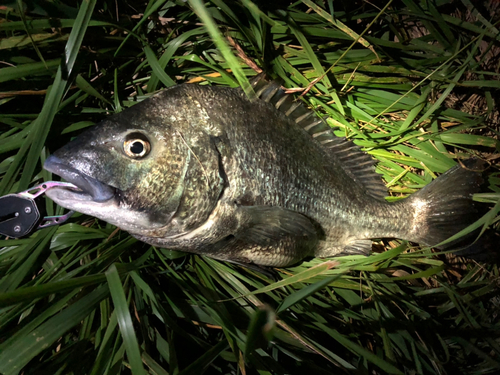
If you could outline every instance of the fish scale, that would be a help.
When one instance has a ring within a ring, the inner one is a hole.
[[[468,168],[455,167],[409,198],[393,203],[385,202],[386,188],[375,169],[373,159],[352,142],[335,136],[326,121],[282,90],[279,83],[260,75],[251,82],[256,95],[249,99],[241,89],[192,85],[181,85],[169,88],[97,125],[50,156],[44,167],[79,187],[81,192],[62,187],[49,190],[46,194],[61,206],[97,217],[121,228],[146,243],[167,248],[210,256],[222,260],[271,266],[288,266],[310,256],[327,257],[348,254],[370,254],[372,238],[395,237],[434,246],[475,221],[477,210],[471,198],[482,182],[481,173],[475,172],[482,163],[473,159],[465,162]],[[100,201],[94,197],[100,191],[106,192],[108,200]],[[147,145],[147,153],[135,155],[132,150],[143,150],[142,143]],[[135,142],[137,147],[126,149]]]

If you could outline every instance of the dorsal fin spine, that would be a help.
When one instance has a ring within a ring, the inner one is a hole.
[[[294,101],[293,97],[280,89],[281,85],[274,81],[269,82],[263,73],[253,79],[251,83],[258,97],[262,100],[271,104],[278,110],[282,112],[292,121],[299,126],[318,142],[322,145],[329,155],[337,160],[341,168],[348,174],[362,187],[366,194],[378,199],[383,200],[387,192],[385,185],[382,180],[380,175],[375,172],[374,166],[375,162],[371,156],[363,151],[351,141],[335,136],[329,125],[320,117],[316,117],[313,111],[309,110],[299,101]]]
[[[303,115],[297,118],[295,121],[297,124],[315,115],[314,112],[310,111],[311,112],[306,113]]]
[[[262,94],[266,89],[267,87],[265,86],[261,88],[257,91],[256,91],[255,95],[256,93],[256,96],[260,98]]]
[[[271,99],[276,93],[280,88],[281,87],[277,86],[267,93],[263,98],[266,102],[270,102]]]
[[[308,131],[312,128],[323,123],[323,120],[322,119],[318,119],[318,120],[309,125],[305,127],[304,126],[304,130]]]
[[[316,138],[322,135],[330,133],[329,132],[329,130],[324,131],[319,133],[316,133],[311,136],[314,138]]]
[[[289,116],[298,108],[303,104],[300,102],[295,102],[297,103],[293,103],[291,107],[285,112],[285,115]]]
[[[279,108],[283,103],[286,99],[287,101],[287,96],[284,96],[276,102],[275,107],[276,109],[280,109]]]

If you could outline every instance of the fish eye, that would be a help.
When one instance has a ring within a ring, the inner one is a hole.
[[[141,134],[136,133],[131,135],[124,141],[123,147],[125,154],[129,157],[135,159],[139,159],[144,157],[148,155],[150,151],[151,147],[150,142]]]

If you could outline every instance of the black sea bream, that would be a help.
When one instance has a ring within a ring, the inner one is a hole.
[[[59,205],[99,218],[117,226],[144,242],[161,247],[205,255],[222,260],[271,266],[289,266],[309,256],[326,257],[348,254],[369,254],[373,238],[399,238],[433,246],[470,224],[473,206],[471,197],[481,183],[480,174],[469,169],[476,169],[478,162],[472,160],[466,169],[456,166],[409,198],[393,203],[383,200],[387,190],[373,167],[374,161],[351,142],[335,136],[325,121],[281,90],[277,82],[268,82],[261,77],[253,82],[257,98],[251,100],[239,89],[184,84],[169,88],[118,114],[110,117],[54,153],[45,163],[45,169],[76,185],[80,189],[54,188],[46,194]]]

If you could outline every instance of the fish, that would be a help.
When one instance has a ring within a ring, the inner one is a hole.
[[[220,260],[242,264],[277,267],[291,266],[311,257],[324,258],[356,254],[370,255],[373,239],[396,238],[433,247],[467,226],[476,219],[478,210],[471,197],[482,185],[481,160],[470,159],[452,168],[409,197],[393,202],[386,201],[387,191],[380,174],[376,173],[374,159],[351,141],[335,135],[325,119],[283,90],[279,82],[259,76],[251,82],[254,95],[249,97],[239,88],[182,84],[165,89],[90,128],[47,158],[43,168],[73,184],[78,188],[58,187],[46,191],[47,196],[62,207],[96,217],[120,228],[145,243],[160,247],[208,256]]]

